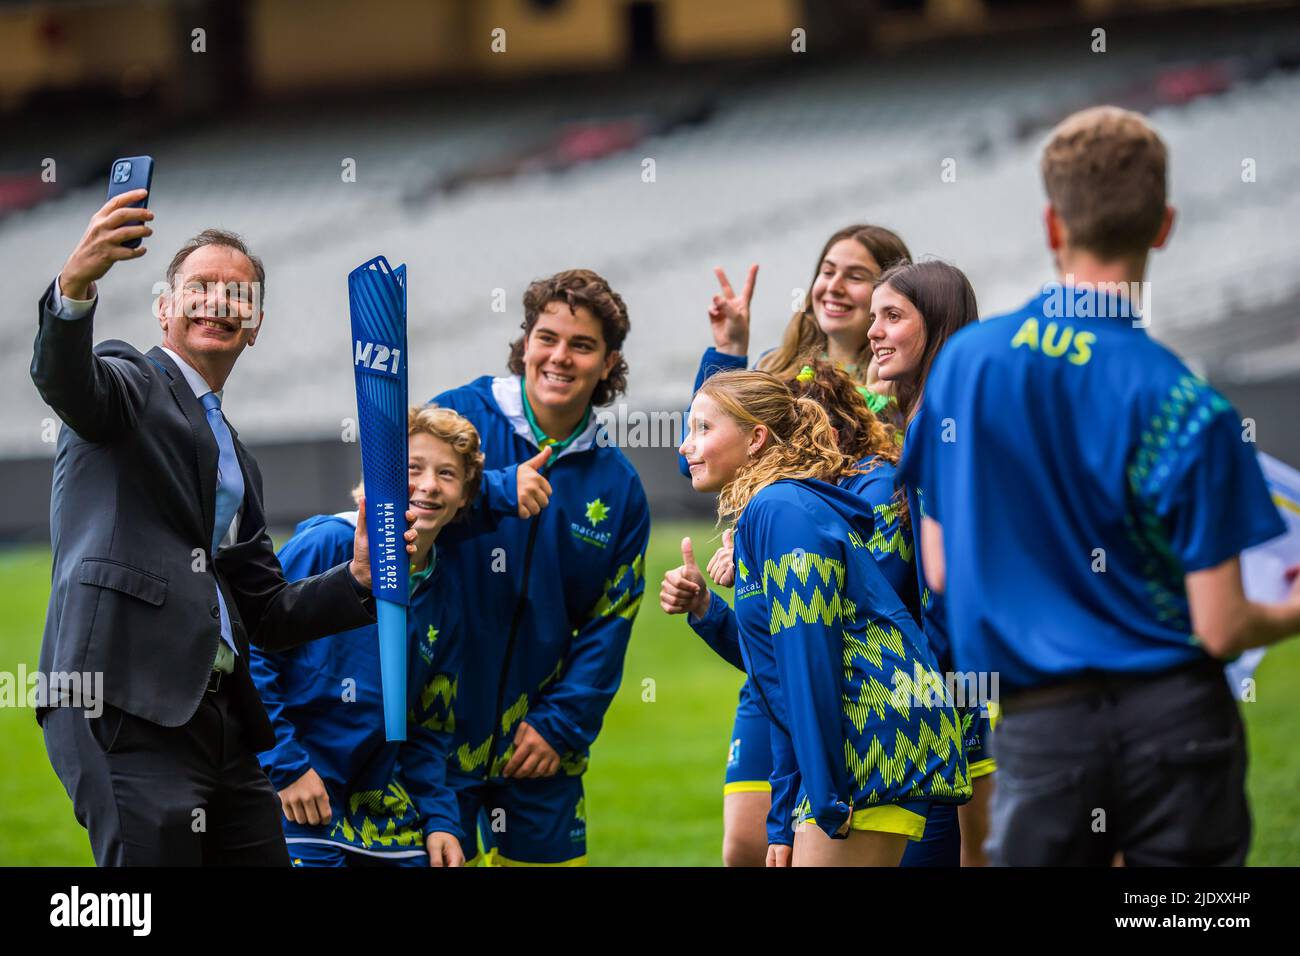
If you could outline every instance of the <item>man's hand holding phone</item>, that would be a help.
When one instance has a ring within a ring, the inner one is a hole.
[[[123,243],[153,235],[148,222],[154,218],[153,212],[132,205],[147,198],[148,190],[137,189],[112,197],[92,217],[85,233],[60,271],[59,284],[62,295],[71,299],[88,299],[94,296],[94,282],[106,274],[116,261],[139,258],[146,253],[146,247],[126,248]]]

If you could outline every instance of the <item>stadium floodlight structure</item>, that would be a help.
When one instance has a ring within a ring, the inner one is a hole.
[[[382,255],[357,266],[348,276],[354,368],[372,585],[376,604],[386,740],[403,742],[406,738],[407,628],[409,561],[405,547],[406,513],[409,506],[408,473],[408,398],[406,265],[392,269]]]

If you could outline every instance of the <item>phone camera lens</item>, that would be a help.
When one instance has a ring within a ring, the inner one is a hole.
[[[120,184],[128,181],[130,177],[132,165],[128,160],[117,163],[114,169],[113,182]]]

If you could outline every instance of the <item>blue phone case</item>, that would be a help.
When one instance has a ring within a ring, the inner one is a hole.
[[[140,188],[151,189],[153,161],[149,156],[122,157],[113,161],[110,168],[110,180],[107,198],[111,199],[115,196]],[[138,248],[143,240],[136,238],[122,243],[125,248]],[[148,201],[147,197],[143,201],[132,203],[133,207],[146,208]],[[138,220],[126,225],[135,225],[142,222]]]

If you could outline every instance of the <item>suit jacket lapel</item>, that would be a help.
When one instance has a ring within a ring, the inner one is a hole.
[[[240,514],[240,521],[236,541],[242,542],[260,534],[265,521],[260,502],[255,491],[248,460],[248,453],[240,440],[236,430],[227,418],[227,425],[230,430],[234,447],[244,481],[244,496]]]
[[[162,348],[156,346],[149,351],[148,355],[169,374],[169,387],[178,405],[189,423],[194,439],[196,470],[200,491],[202,530],[205,542],[209,543],[215,521],[216,485],[219,453],[216,441],[207,422],[205,412],[180,370]]]

